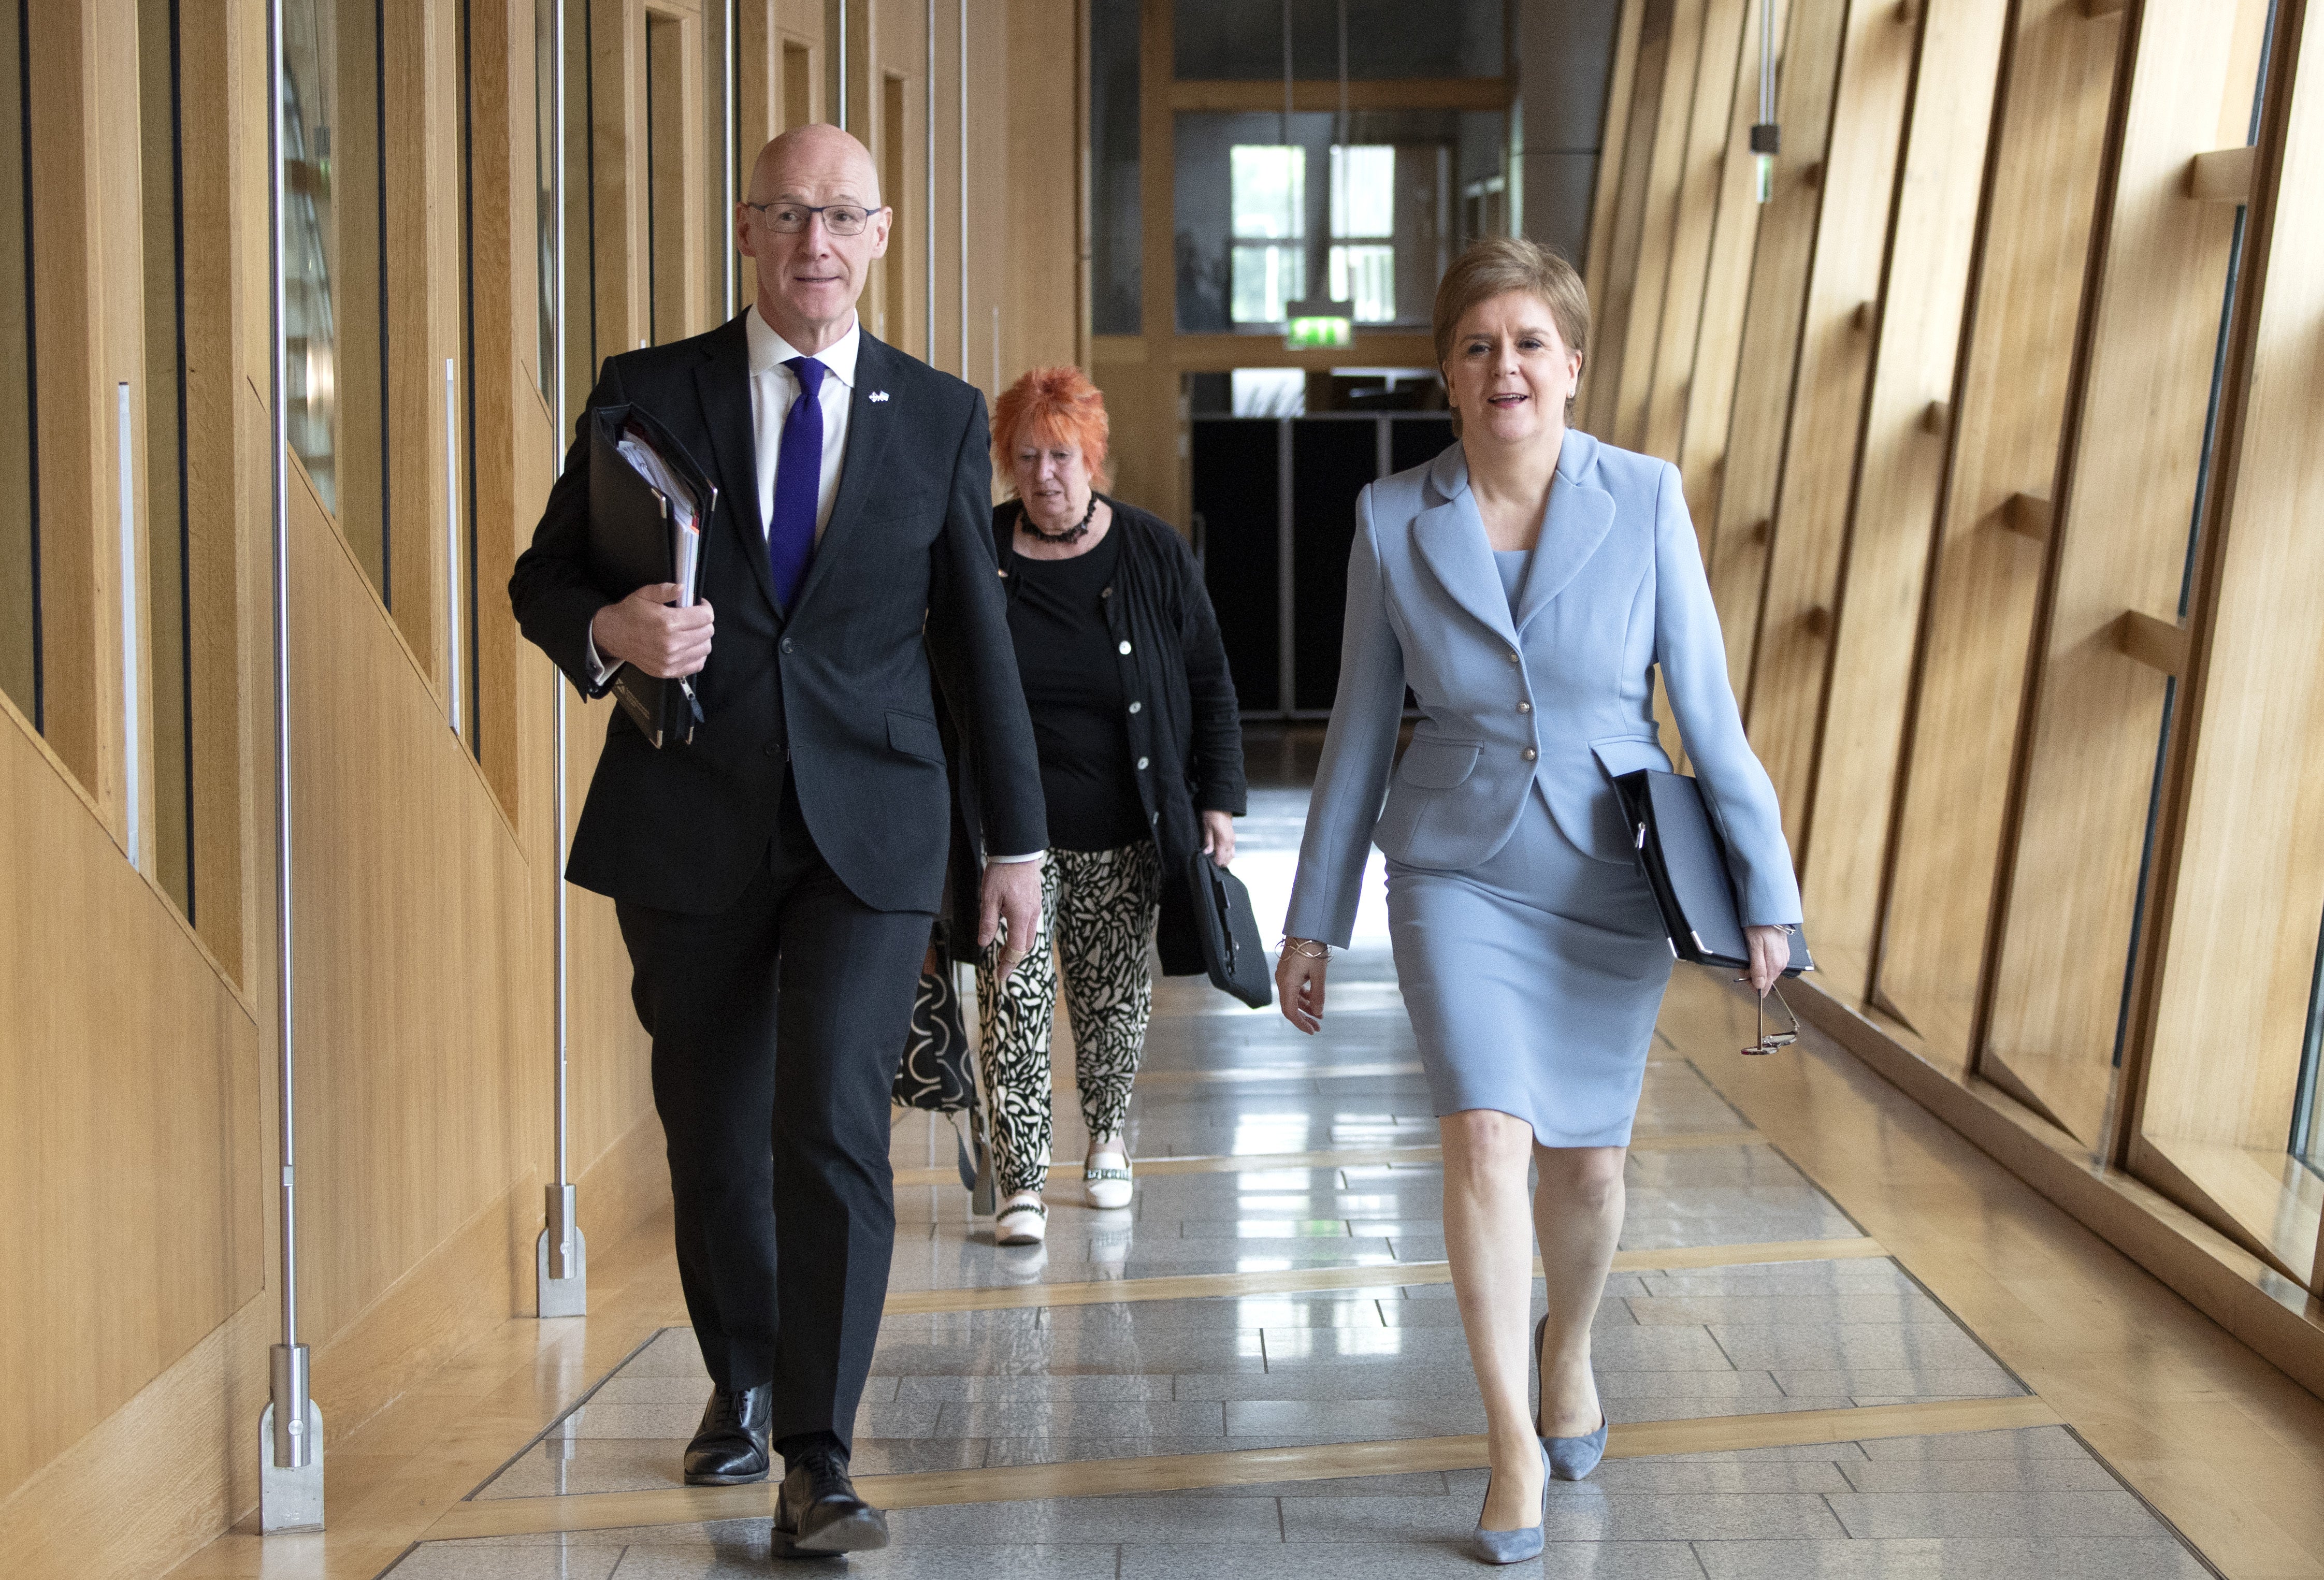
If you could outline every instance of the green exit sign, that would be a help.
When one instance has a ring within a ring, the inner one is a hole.
[[[1321,316],[1295,317],[1287,321],[1286,344],[1289,349],[1345,349],[1352,344],[1352,321],[1347,317]]]

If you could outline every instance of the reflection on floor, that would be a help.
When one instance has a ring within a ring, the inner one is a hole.
[[[1055,1181],[1047,1248],[1001,1251],[955,1182],[900,1187],[894,1291],[956,1291],[965,1309],[890,1316],[856,1431],[859,1475],[896,1475],[895,1547],[852,1561],[860,1575],[1351,1577],[1479,1572],[1458,1550],[1482,1497],[1481,1417],[1443,1261],[1435,1127],[1395,988],[1375,887],[1353,952],[1333,964],[1326,1033],[1313,1040],[1183,980],[1162,991],[1130,1132],[1134,1156],[1210,1161],[1141,1178],[1132,1208],[1098,1214]],[[1648,1577],[2204,1575],[2212,1571],[2069,1429],[1975,1426],[2057,1418],[1749,1125],[1674,1043],[1650,1066],[1630,1168],[1626,1254],[1599,1315],[1593,1343],[1617,1452],[1587,1484],[1554,1485],[1546,1557],[1515,1573]],[[392,1569],[396,1580],[594,1580],[765,1573],[765,1519],[717,1519],[678,1488],[677,1464],[707,1389],[689,1334],[664,1329],[444,1524],[466,1539],[423,1541]],[[1239,862],[1265,914],[1279,914],[1304,797],[1276,791],[1260,795]],[[1050,1286],[1189,1276],[1270,1274],[1266,1291],[1073,1304],[1021,1304]],[[913,1115],[895,1127],[895,1162],[936,1180],[954,1145],[945,1124]],[[1205,1485],[1120,1461],[1280,1449],[1266,1459],[1203,1460]],[[1058,1158],[1077,1159],[1084,1138],[1070,1094],[1059,1094]],[[1278,1155],[1360,1149],[1422,1154],[1333,1166]],[[1132,1486],[1111,1495],[1026,1497],[1026,1465],[1052,1491]],[[754,1511],[766,1489],[737,1489],[715,1511]],[[1962,1401],[1938,1418],[1897,1408]]]

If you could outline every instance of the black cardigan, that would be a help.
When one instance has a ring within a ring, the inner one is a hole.
[[[1120,569],[1103,598],[1109,629],[1119,650],[1125,694],[1139,705],[1124,718],[1132,756],[1152,766],[1138,776],[1140,795],[1159,857],[1164,883],[1157,946],[1167,975],[1197,974],[1204,970],[1186,877],[1188,860],[1202,849],[1201,811],[1245,814],[1247,799],[1238,701],[1212,605],[1193,553],[1175,528],[1151,514],[1101,494],[1113,512],[1110,531],[1119,537]],[[972,767],[955,732],[946,731],[956,793],[952,864],[952,951],[965,959],[973,953],[982,857],[966,832],[979,826]],[[1012,500],[995,508],[991,521],[995,556],[1009,598],[1015,598],[1015,527],[1020,507]]]

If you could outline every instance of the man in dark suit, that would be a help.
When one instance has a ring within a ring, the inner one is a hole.
[[[657,749],[617,711],[578,824],[567,877],[616,901],[671,1164],[680,1280],[715,1392],[685,1463],[690,1484],[763,1480],[775,1450],[788,1462],[773,1530],[777,1556],[814,1556],[884,1546],[885,1516],[855,1496],[847,1456],[885,1297],[894,1230],[888,1110],[921,962],[944,886],[951,800],[931,687],[931,664],[973,766],[983,861],[981,943],[1035,936],[1046,827],[1037,761],[991,547],[987,418],[979,391],[864,335],[854,307],[890,227],[870,153],[844,131],[816,124],[768,143],[734,217],[739,248],[756,261],[757,302],[741,317],[704,335],[606,360],[590,409],[633,404],[650,412],[717,488],[706,527],[701,602],[680,610],[667,584],[613,597],[591,579],[586,418],[510,590],[523,632],[593,697],[624,662],[659,677],[692,675],[705,717],[690,744]]]

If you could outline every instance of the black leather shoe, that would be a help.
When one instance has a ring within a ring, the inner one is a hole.
[[[762,1383],[736,1392],[715,1389],[706,1409],[699,1427],[684,1456],[684,1480],[687,1485],[732,1485],[762,1482],[769,1477],[770,1464],[771,1383]]]
[[[772,1554],[776,1558],[813,1557],[885,1548],[890,1540],[885,1514],[858,1498],[848,1474],[846,1458],[835,1449],[821,1447],[807,1450],[788,1470],[779,1487],[772,1535]]]

